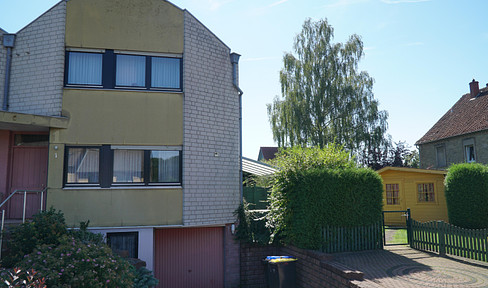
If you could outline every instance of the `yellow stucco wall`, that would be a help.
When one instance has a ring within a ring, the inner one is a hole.
[[[129,145],[183,145],[183,95],[179,93],[174,93],[104,90],[65,89],[63,95],[63,114],[70,119],[68,129],[59,129],[51,134],[51,143],[82,144],[106,144]]]
[[[172,53],[183,53],[183,11],[168,2],[161,0],[106,0],[102,1],[96,0],[72,0],[67,2],[66,27],[66,47],[112,49]]]
[[[444,175],[431,173],[427,172],[423,173],[418,170],[415,172],[389,170],[379,173],[383,180],[383,211],[405,210],[410,207],[412,219],[423,222],[438,220],[448,221],[446,200],[444,190]],[[434,183],[435,202],[418,202],[417,185],[422,183]],[[386,200],[386,192],[385,190],[386,184],[399,184],[399,205],[387,205]],[[399,213],[385,213],[385,224],[390,225],[401,224],[405,224],[405,217],[401,217]]]
[[[66,219],[66,223],[71,227],[79,227],[79,222],[90,220],[90,227],[118,227],[127,226],[182,225],[182,189],[112,189],[50,189],[48,193],[47,203],[48,207],[52,206],[63,211]]]

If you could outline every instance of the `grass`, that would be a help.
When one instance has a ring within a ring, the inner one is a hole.
[[[408,243],[407,236],[407,230],[405,229],[397,229],[393,237],[393,244],[403,244]]]

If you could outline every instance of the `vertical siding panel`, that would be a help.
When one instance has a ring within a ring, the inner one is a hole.
[[[223,287],[223,227],[208,227],[206,228],[187,228],[159,229],[155,231],[155,267],[154,271],[155,275],[160,281],[159,287],[184,288],[189,287],[204,288]]]

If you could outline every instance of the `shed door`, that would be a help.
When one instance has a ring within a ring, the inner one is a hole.
[[[223,287],[224,278],[223,273],[223,227],[207,227],[205,228],[186,228],[164,229],[155,230],[155,264],[154,273],[156,278],[159,279],[159,287],[184,288],[214,288]]]

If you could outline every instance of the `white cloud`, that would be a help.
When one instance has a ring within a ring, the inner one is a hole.
[[[405,44],[405,46],[422,46],[425,44],[422,42],[412,42]]]
[[[347,6],[356,4],[364,2],[369,2],[369,0],[337,0],[337,1],[327,4],[322,7],[327,8],[331,8]]]
[[[431,0],[380,0],[384,3],[389,4],[394,4],[409,3],[413,3],[426,2],[433,1]]]
[[[209,9],[212,10],[216,10],[220,8],[220,7],[233,1],[235,0],[207,0],[207,1],[209,5]]]

